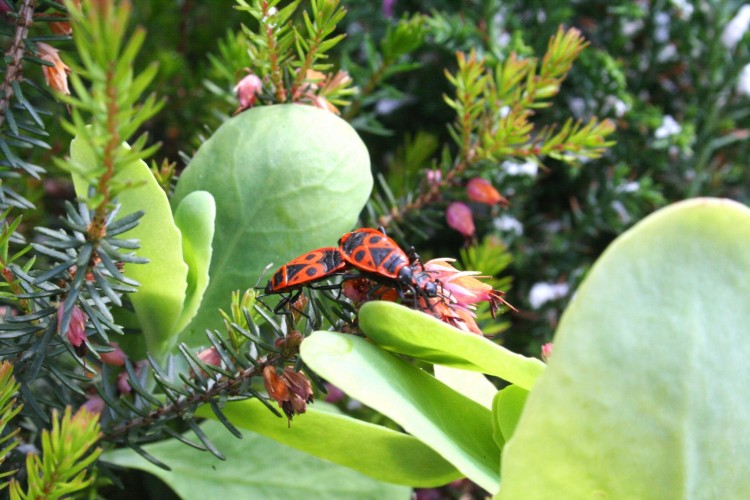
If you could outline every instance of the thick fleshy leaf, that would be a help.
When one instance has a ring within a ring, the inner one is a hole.
[[[221,324],[218,309],[228,307],[232,291],[254,287],[267,264],[274,263],[274,269],[300,254],[322,246],[335,245],[341,235],[352,228],[369,196],[373,183],[367,149],[352,127],[332,113],[309,106],[291,104],[259,107],[246,111],[224,123],[200,148],[179,179],[173,202],[178,203],[191,192],[201,189],[210,192],[216,200],[216,229],[209,284],[197,315],[188,326],[182,340],[195,344],[204,342],[203,331]]]
[[[213,196],[205,191],[194,191],[185,197],[179,204],[175,213],[175,222],[182,235],[183,258],[188,267],[186,299],[181,313],[175,328],[178,332],[182,330],[196,314],[209,281],[209,268],[211,260],[216,208]]]
[[[242,440],[233,436],[218,422],[208,421],[201,425],[202,431],[226,458],[223,462],[207,452],[197,450],[173,439],[143,447],[147,452],[170,467],[172,471],[166,471],[152,464],[130,449],[122,449],[105,453],[101,459],[119,466],[143,470],[155,475],[167,484],[184,500],[205,500],[216,498],[235,499],[256,498],[286,500],[297,498],[352,499],[366,498],[375,500],[385,498],[410,499],[410,488],[380,482],[346,468],[329,463],[256,434],[245,432]],[[197,441],[189,432],[185,437]]]
[[[279,418],[272,413],[257,399],[228,403],[222,410],[232,423],[238,427],[248,429],[292,447],[335,463],[349,467],[381,481],[417,487],[429,487],[443,485],[462,476],[454,467],[422,442],[409,435],[342,415],[316,409],[320,403],[309,406],[306,413],[296,416],[289,426],[286,418]],[[207,418],[217,418],[212,410],[205,406],[198,409],[198,415]]]
[[[729,200],[695,199],[665,208],[642,221],[615,241],[593,267],[561,319],[548,369],[530,394],[517,427],[503,454],[501,498],[750,498],[750,401],[746,395],[750,372],[750,251],[750,209]]]
[[[371,339],[385,349],[420,359],[432,363],[480,372],[490,375],[494,375],[526,389],[531,389],[539,376],[545,369],[544,363],[534,358],[528,358],[508,350],[481,336],[463,332],[429,315],[394,303],[383,301],[372,301],[364,305],[360,311],[360,325],[363,332]]]
[[[301,356],[312,369],[350,395],[394,420],[407,431],[435,450],[468,477],[489,491],[495,491],[499,483],[498,473],[499,451],[492,438],[492,427],[490,410],[454,391],[428,374],[361,338],[332,332],[316,331],[301,344]]]
[[[130,295],[135,310],[146,340],[146,344],[152,355],[158,358],[175,344],[175,326],[183,306],[187,285],[188,268],[183,259],[181,235],[174,221],[169,201],[144,161],[129,163],[116,173],[115,177],[120,183],[130,182],[135,186],[120,193],[117,200],[122,207],[120,212],[122,216],[141,210],[145,212],[137,227],[123,234],[124,238],[140,239],[140,247],[136,252],[138,256],[150,259],[148,264],[126,264],[124,270],[125,275],[141,283],[138,291]],[[71,158],[83,166],[95,163],[94,155],[89,145],[75,138],[71,143]],[[82,198],[88,191],[88,183],[75,173],[73,179],[77,195]]]
[[[456,391],[466,396],[487,408],[492,408],[493,399],[498,392],[496,387],[482,374],[477,372],[449,367],[441,365],[433,365],[433,371],[436,378]]]
[[[493,415],[493,422],[495,426],[494,434],[496,442],[502,447],[502,443],[506,442],[512,435],[516,427],[519,420],[527,398],[530,392],[515,385],[511,385],[497,392],[492,405]]]

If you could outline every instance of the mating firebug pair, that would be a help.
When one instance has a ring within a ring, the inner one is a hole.
[[[265,294],[295,292],[304,287],[349,269],[355,269],[374,281],[394,286],[399,290],[408,290],[414,295],[433,297],[439,294],[439,283],[435,282],[423,269],[412,249],[411,258],[384,231],[367,228],[362,228],[346,234],[339,241],[339,247],[324,247],[306,253],[292,260],[278,269],[271,278],[265,288]],[[284,305],[290,300],[283,300]]]

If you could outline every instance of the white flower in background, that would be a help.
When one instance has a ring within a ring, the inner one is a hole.
[[[633,36],[639,32],[644,26],[644,22],[639,19],[633,20],[622,23],[621,31],[623,35],[629,38]]]
[[[631,181],[617,187],[616,191],[620,193],[630,193],[635,192],[639,189],[640,185],[637,181]]]
[[[622,117],[630,108],[630,106],[620,99],[613,95],[609,95],[605,98],[604,105],[606,111],[613,110],[616,117]]]
[[[726,26],[722,34],[721,39],[722,43],[730,50],[734,50],[737,44],[744,36],[750,26],[750,4],[744,4],[735,16]]]
[[[737,92],[746,96],[750,96],[750,63],[745,65],[741,71],[738,79],[737,88]]]
[[[663,43],[669,40],[670,24],[670,15],[664,12],[658,12],[654,17],[655,29],[653,37],[655,41]]]
[[[630,215],[622,202],[618,200],[614,200],[611,204],[612,209],[616,212],[621,221],[625,224],[629,223],[631,219]]]
[[[503,168],[507,175],[515,176],[522,175],[528,175],[532,177],[536,176],[538,171],[538,165],[532,161],[528,161],[524,163],[519,163],[509,160],[507,160],[501,164],[502,169]]]
[[[657,129],[654,134],[656,139],[664,139],[676,134],[680,133],[682,129],[675,119],[670,115],[665,115],[662,123]]]
[[[529,301],[533,309],[538,309],[546,303],[563,297],[567,295],[569,291],[569,285],[566,283],[551,283],[539,282],[532,286],[529,296]]]
[[[694,11],[694,6],[689,2],[685,0],[671,0],[672,5],[678,13],[679,17],[683,19],[689,19],[692,15]]]
[[[523,231],[524,231],[522,223],[513,217],[507,215],[503,215],[498,217],[493,220],[493,225],[496,230],[501,231],[510,231],[514,232],[517,236],[523,235]]]
[[[670,43],[666,45],[657,53],[656,58],[658,62],[665,62],[677,59],[678,55],[677,49],[674,43]]]
[[[578,97],[573,97],[568,99],[568,104],[571,111],[575,117],[580,118],[583,116],[586,110],[586,102],[584,98]]]

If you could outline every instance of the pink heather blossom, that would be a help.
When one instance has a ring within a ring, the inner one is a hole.
[[[505,301],[503,292],[496,290],[490,285],[479,280],[482,276],[476,271],[458,271],[450,263],[456,259],[444,258],[430,260],[425,265],[425,269],[433,279],[440,282],[443,288],[458,305],[464,307],[481,302],[489,302],[493,318],[501,305],[505,305],[514,310],[516,309]]]
[[[242,111],[251,107],[255,104],[257,97],[262,92],[262,80],[256,75],[251,73],[244,77],[234,88],[234,92],[237,94],[240,106],[238,111]]]
[[[64,333],[70,344],[77,349],[84,345],[86,338],[85,325],[87,318],[86,314],[77,306],[74,306],[71,313],[71,317],[66,332],[61,332],[64,306],[60,304],[57,317],[58,323],[58,333],[62,334]]]
[[[494,188],[490,182],[483,178],[479,177],[470,180],[467,185],[466,190],[468,197],[471,201],[491,205],[501,204],[506,205],[508,204],[508,200],[504,197]]]
[[[115,366],[123,366],[127,357],[126,355],[119,346],[119,344],[115,342],[110,342],[109,345],[115,350],[108,352],[100,352],[99,354],[101,359],[103,363]]]
[[[475,227],[471,210],[468,205],[461,202],[453,202],[447,207],[446,214],[446,219],[448,226],[457,231],[467,238],[471,238],[475,232]]]

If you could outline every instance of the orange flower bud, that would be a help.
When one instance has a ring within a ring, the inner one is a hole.
[[[36,44],[39,51],[39,55],[42,60],[52,63],[54,66],[42,66],[42,68],[46,83],[53,89],[66,95],[70,95],[68,84],[68,74],[70,71],[69,67],[61,60],[58,54],[58,50],[51,46],[41,41]]]
[[[490,205],[500,204],[504,206],[508,204],[508,200],[504,197],[494,188],[490,182],[483,178],[476,177],[470,180],[467,185],[466,190],[469,200]]]

